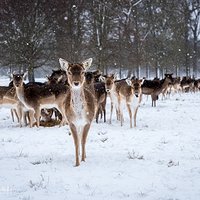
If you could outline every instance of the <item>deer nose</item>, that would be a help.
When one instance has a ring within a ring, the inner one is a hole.
[[[79,85],[79,82],[74,82],[74,85],[77,86]]]

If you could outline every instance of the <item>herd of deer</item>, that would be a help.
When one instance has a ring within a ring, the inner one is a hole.
[[[134,77],[125,79],[118,80],[114,74],[108,75],[103,75],[99,70],[92,72],[87,71],[91,65],[92,59],[88,59],[81,63],[76,63],[72,64],[63,59],[59,58],[61,69],[57,70],[53,70],[53,73],[47,77],[47,82],[43,83],[36,82],[32,83],[30,82],[25,84],[24,81],[27,74],[12,74],[12,80],[8,86],[0,86],[0,102],[1,106],[6,106],[11,109],[12,116],[16,115],[21,128],[23,121],[27,126],[28,122],[31,127],[35,126],[39,127],[41,123],[41,117],[47,121],[51,120],[53,115],[60,120],[60,126],[67,124],[73,137],[75,146],[75,153],[76,157],[75,166],[80,165],[79,155],[80,143],[82,152],[81,157],[81,161],[85,161],[86,156],[85,147],[87,136],[93,119],[96,118],[96,122],[98,123],[100,115],[106,123],[106,101],[109,96],[111,104],[110,117],[109,121],[112,122],[113,107],[114,109],[115,107],[117,119],[123,125],[124,120],[122,102],[125,102],[129,114],[130,122],[130,126],[132,129],[132,115],[134,118],[134,128],[136,125],[136,120],[137,112],[141,102],[143,94],[147,95],[151,95],[152,101],[152,106],[156,106],[156,101],[161,93],[164,95],[169,94],[172,90],[176,92],[192,90],[193,91],[200,89],[200,80],[193,80],[185,77],[181,80],[178,78],[172,78],[172,74],[165,74],[165,78],[161,80],[156,79],[152,80],[138,79]],[[134,109],[134,113],[132,114],[133,99],[135,99],[136,103]]]

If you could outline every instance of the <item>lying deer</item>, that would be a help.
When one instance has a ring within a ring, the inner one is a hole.
[[[152,107],[154,106],[155,108],[156,104],[156,100],[158,100],[158,96],[163,90],[164,89],[169,86],[168,85],[168,84],[173,82],[172,74],[165,74],[165,78],[159,81],[160,80],[144,80],[144,81],[141,87],[142,87],[142,93],[146,95],[151,95],[152,101]]]
[[[62,69],[66,71],[68,79],[69,86],[69,90],[67,92],[65,103],[65,111],[69,127],[71,131],[74,140],[75,148],[75,152],[76,158],[75,167],[80,165],[79,157],[79,153],[80,143],[82,144],[82,150],[81,161],[85,161],[86,156],[86,152],[85,148],[87,136],[93,119],[95,115],[96,108],[94,94],[93,96],[88,89],[84,87],[85,77],[85,71],[91,66],[92,60],[91,58],[86,60],[82,63],[72,64],[61,58],[59,60]]]
[[[32,127],[34,118],[35,118],[37,127],[39,127],[40,118],[41,114],[41,109],[44,108],[50,108],[55,107],[62,113],[63,119],[61,123],[62,126],[65,123],[66,119],[64,105],[66,95],[68,88],[62,84],[58,84],[39,86],[34,86],[26,87],[23,82],[26,75],[26,73],[24,74],[13,74],[13,83],[16,89],[16,93],[18,98],[21,102],[26,108],[29,112],[30,118],[30,127]]]

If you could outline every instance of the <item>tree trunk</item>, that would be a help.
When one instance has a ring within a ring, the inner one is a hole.
[[[33,65],[30,65],[28,69],[28,78],[29,82],[35,82],[34,69]]]

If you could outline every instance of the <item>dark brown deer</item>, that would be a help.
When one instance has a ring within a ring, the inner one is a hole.
[[[66,72],[64,70],[60,69],[56,70],[52,70],[52,74],[49,76],[47,76],[48,82],[47,80],[47,84],[61,84],[59,83],[66,85],[68,85],[67,76]]]
[[[69,127],[73,137],[75,146],[75,153],[76,157],[75,166],[79,166],[80,164],[79,156],[80,142],[82,147],[81,161],[85,161],[86,156],[86,152],[85,147],[88,134],[92,121],[95,115],[96,109],[95,100],[94,95],[91,94],[90,90],[84,87],[85,79],[85,72],[90,66],[92,62],[92,58],[88,59],[81,63],[72,64],[63,59],[60,58],[59,61],[62,69],[66,71],[68,79],[69,87],[66,98],[65,103],[65,111]]]
[[[62,126],[66,121],[65,111],[64,106],[65,99],[68,88],[68,87],[62,84],[58,84],[39,86],[25,86],[23,82],[26,75],[26,73],[24,74],[13,74],[13,83],[15,87],[17,96],[18,98],[27,110],[29,110],[30,120],[30,127],[32,127],[34,118],[35,116],[37,128],[38,127],[39,127],[40,118],[41,114],[41,109],[44,108],[50,108],[55,107],[62,113],[63,119],[61,123]]]
[[[105,90],[105,83],[99,81],[98,78],[101,74],[99,70],[97,70],[93,72],[86,72],[85,75],[85,80],[84,87],[88,88],[92,93],[94,95],[97,102],[96,123],[97,122],[98,124],[99,119],[99,115],[102,117],[100,118],[104,117],[104,122],[106,122],[106,98],[107,94]]]
[[[152,101],[152,107],[154,106],[155,108],[156,104],[156,100],[158,100],[158,97],[161,92],[167,87],[168,87],[168,84],[173,82],[172,74],[165,74],[165,78],[159,81],[160,80],[144,80],[144,81],[141,87],[142,87],[142,93],[146,95],[151,95]]]

